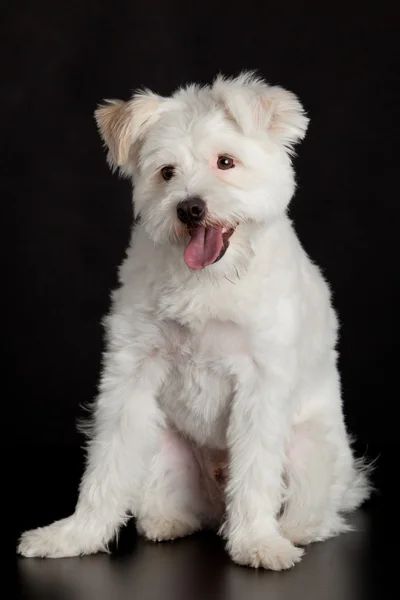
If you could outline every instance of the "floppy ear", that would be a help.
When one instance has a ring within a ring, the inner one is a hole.
[[[259,127],[267,126],[269,134],[286,147],[289,151],[293,150],[293,146],[300,142],[305,136],[308,126],[309,120],[305,113],[304,109],[296,95],[278,86],[274,86],[268,88],[263,96],[256,102],[255,109],[255,113]]]
[[[128,162],[131,147],[141,139],[149,126],[158,119],[161,97],[146,91],[136,93],[130,101],[108,100],[95,111],[95,117],[100,134],[108,150],[108,160],[112,168],[125,167]]]
[[[305,136],[309,121],[301,104],[296,95],[278,86],[270,86],[260,79],[256,77],[251,73],[245,73],[234,79],[217,78],[214,84],[213,89],[224,105],[228,115],[239,125],[245,134],[251,134],[258,130],[267,132],[270,136],[287,149],[289,153],[293,151],[293,146],[302,140]]]

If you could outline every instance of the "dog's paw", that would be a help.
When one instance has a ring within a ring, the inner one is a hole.
[[[192,534],[199,529],[199,524],[197,521],[190,523],[184,520],[172,519],[168,519],[161,517],[154,518],[142,517],[137,521],[136,525],[138,533],[147,539],[151,541],[159,542],[164,541],[171,541],[175,539],[185,537]]]
[[[304,546],[317,542],[321,542],[336,536],[340,534],[351,530],[351,525],[350,527],[340,515],[334,515],[330,520],[302,523],[294,522],[284,518],[279,523],[281,534],[295,545]]]
[[[55,558],[79,556],[85,554],[91,554],[105,549],[97,538],[91,539],[88,531],[81,526],[77,526],[72,517],[58,521],[48,526],[28,531],[23,533],[19,541],[17,549],[18,554],[27,557]]]
[[[262,568],[277,571],[288,569],[292,567],[301,560],[304,551],[300,548],[296,548],[290,541],[277,534],[275,534],[255,543],[245,541],[238,544],[237,543],[230,545],[228,542],[228,550],[231,557],[234,562],[240,565],[256,568]]]
[[[305,546],[310,544],[317,540],[307,529],[300,526],[295,526],[285,525],[280,528],[281,534],[287,539],[294,544],[298,546]]]

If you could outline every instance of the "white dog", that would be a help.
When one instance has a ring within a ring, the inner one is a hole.
[[[300,245],[286,212],[296,186],[291,161],[294,145],[304,137],[309,122],[296,95],[245,73],[232,80],[220,76],[209,86],[190,85],[165,98],[143,90],[127,102],[109,101],[95,112],[98,126],[109,152],[109,163],[134,181],[133,201],[139,223],[134,227],[130,246],[120,270],[120,288],[114,292],[112,309],[106,320],[107,351],[90,434],[87,466],[74,515],[48,526],[22,534],[18,550],[23,556],[64,557],[104,551],[130,513],[136,517],[138,531],[150,540],[171,540],[204,528],[217,527],[226,540],[229,556],[239,564],[278,570],[289,568],[300,560],[304,545],[331,537],[349,528],[342,515],[357,508],[369,495],[368,479],[361,464],[354,459],[344,422],[336,353],[337,323],[326,282]]]

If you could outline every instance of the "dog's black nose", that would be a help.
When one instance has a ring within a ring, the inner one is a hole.
[[[201,198],[195,197],[186,200],[179,203],[177,207],[177,215],[181,222],[187,225],[198,225],[203,219],[205,215],[206,211],[206,204]]]

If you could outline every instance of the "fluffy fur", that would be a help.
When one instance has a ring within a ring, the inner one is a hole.
[[[304,136],[309,122],[297,97],[283,88],[270,86],[250,73],[232,79],[220,76],[209,86],[189,85],[166,99],[146,90],[135,94],[129,102],[108,101],[96,111],[97,124],[108,151],[109,163],[134,181],[133,202],[139,224],[134,227],[109,316],[105,319],[107,349],[89,437],[87,465],[74,515],[48,526],[23,533],[17,550],[24,556],[61,557],[103,552],[129,514],[135,515],[138,531],[150,540],[170,540],[210,526],[218,529],[234,562],[277,570],[289,568],[301,559],[304,545],[328,538],[348,529],[343,515],[359,506],[370,493],[366,475],[353,456],[344,421],[337,363],[337,322],[327,283],[302,249],[286,213],[296,185],[291,159],[294,147]],[[219,227],[233,231],[225,256],[200,270],[190,270],[183,257],[191,232],[177,217],[177,205],[189,197],[202,198],[206,204],[205,229]],[[235,167],[225,170],[218,168],[218,156],[231,156]],[[174,170],[170,181],[164,181],[160,170],[170,164]]]

